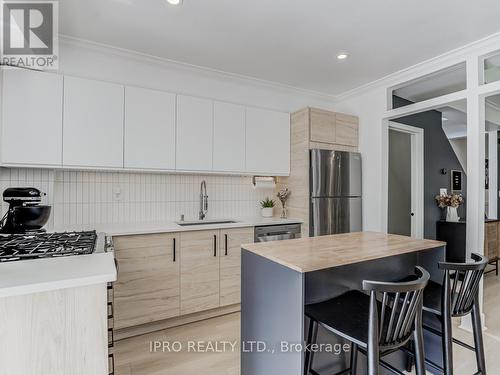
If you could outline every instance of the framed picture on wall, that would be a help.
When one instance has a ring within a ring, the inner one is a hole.
[[[462,177],[462,171],[458,170],[451,170],[451,187],[450,189],[452,194],[459,193],[463,192],[462,191],[463,178]]]

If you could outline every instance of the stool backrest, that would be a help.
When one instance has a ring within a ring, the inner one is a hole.
[[[429,280],[430,276],[428,272],[421,267],[416,267],[416,273],[415,280],[404,282],[395,282],[363,281],[363,289],[370,292],[371,299],[370,306],[370,311],[369,332],[368,337],[369,345],[387,349],[393,348],[401,346],[408,341],[412,334],[415,322],[418,320],[421,325],[423,291]],[[380,294],[382,302],[379,315],[377,302]]]
[[[439,268],[445,271],[443,286],[443,293],[449,293],[442,297],[443,301],[448,301],[451,306],[451,316],[456,317],[466,315],[471,312],[475,299],[478,293],[480,282],[488,262],[488,258],[482,255],[473,253],[471,257],[474,262],[466,263],[461,263],[439,262]]]

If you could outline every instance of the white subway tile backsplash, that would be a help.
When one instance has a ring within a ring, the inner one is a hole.
[[[272,189],[256,190],[252,188],[250,177],[234,176],[182,175],[143,173],[79,171],[67,171],[39,169],[7,168],[0,168],[0,188],[2,192],[6,187],[25,186],[34,186],[48,194],[42,202],[53,206],[49,229],[54,226],[59,227],[66,225],[85,225],[115,223],[139,223],[178,220],[181,214],[188,220],[197,218],[199,206],[199,190],[201,181],[206,180],[209,199],[208,218],[221,217],[246,217],[259,215],[259,201],[274,194]],[[2,215],[7,210],[8,204],[1,203]]]

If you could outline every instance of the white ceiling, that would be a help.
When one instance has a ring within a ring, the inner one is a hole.
[[[338,94],[499,31],[500,2],[496,0],[469,1],[443,0],[301,0],[185,0],[180,8],[170,6],[163,0],[60,0],[60,33],[200,66],[257,78],[330,94]],[[339,63],[334,56],[341,51],[348,51],[352,57]]]

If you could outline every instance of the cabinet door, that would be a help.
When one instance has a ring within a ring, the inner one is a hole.
[[[316,142],[328,143],[332,144],[335,143],[335,113],[328,111],[319,109],[311,108],[310,111],[310,140]]]
[[[63,161],[63,165],[74,166],[97,167],[105,167],[118,168],[123,167],[123,116],[124,90],[123,86],[104,82],[77,78],[65,76],[64,81]]]
[[[62,109],[63,79],[60,75],[20,69],[4,69],[3,74],[3,89],[2,94],[3,102],[2,143],[2,162],[15,164],[48,165],[60,166],[62,161]]]
[[[133,87],[125,87],[125,96],[124,164],[125,168],[170,169],[175,170],[175,94],[164,92]]]
[[[197,312],[219,307],[219,264],[218,251],[219,231],[195,231],[181,233],[181,315]]]
[[[498,222],[485,223],[485,241],[484,245],[485,249],[485,255],[492,259],[496,259],[498,256]]]
[[[176,167],[180,170],[207,171],[212,170],[213,125],[213,102],[210,100],[179,95],[177,97],[177,106],[176,161]]]
[[[252,243],[254,238],[254,228],[234,228],[236,229],[221,230],[221,236],[219,256],[220,256],[220,305],[222,306],[240,303],[241,299],[240,284],[241,286],[241,245],[247,243]]]
[[[245,107],[238,105],[228,103],[214,102],[214,129],[213,152],[213,171],[243,172],[245,169]]]
[[[246,172],[267,175],[289,175],[290,167],[290,116],[286,113],[254,108],[246,108]]]
[[[114,285],[115,328],[119,329],[152,322],[178,316],[180,309],[180,266],[179,239],[177,234],[151,234],[146,235],[122,236],[114,238],[115,256],[118,262],[119,268],[118,278]]]
[[[336,128],[335,141],[336,144],[351,146],[358,146],[358,117],[337,113],[335,115]]]

